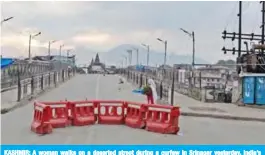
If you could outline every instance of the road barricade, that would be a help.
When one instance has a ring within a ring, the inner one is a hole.
[[[50,107],[44,104],[37,102],[35,102],[34,105],[34,116],[33,121],[31,125],[31,131],[32,131],[38,134],[48,134],[52,132],[52,127],[50,123],[50,119],[51,111]]]
[[[124,113],[125,109],[124,105],[124,101],[112,101],[114,100],[109,101],[105,100],[107,101],[95,101],[96,106],[97,104],[98,120],[98,124],[124,124]]]
[[[71,107],[72,115],[72,122],[71,124],[75,126],[82,126],[86,125],[95,124],[97,120],[97,115],[95,114],[95,110],[97,106],[93,101],[89,101],[85,100],[86,101],[78,101],[72,102],[70,103]]]
[[[147,106],[146,119],[146,130],[148,131],[157,132],[165,134],[174,134],[178,133],[179,129],[178,123],[179,121],[179,116],[180,114],[179,107],[170,106],[162,105],[153,105],[149,104],[145,106]]]
[[[51,115],[50,122],[53,128],[59,128],[68,126],[72,123],[71,122],[69,118],[71,117],[70,103],[67,101],[61,101],[59,102],[42,102],[43,104],[48,105],[50,106],[51,110]]]
[[[127,111],[125,119],[125,124],[128,126],[135,128],[144,128],[145,126],[145,122],[144,118],[146,113],[147,107],[146,108],[145,104],[136,103],[132,102],[125,102],[126,107]]]

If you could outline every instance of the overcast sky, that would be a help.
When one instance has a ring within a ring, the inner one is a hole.
[[[2,24],[1,42],[1,46],[11,48],[15,51],[8,51],[2,50],[3,56],[27,56],[29,34],[32,33],[42,32],[41,36],[35,37],[31,45],[36,48],[34,52],[36,53],[40,52],[37,47],[47,47],[49,40],[55,39],[60,41],[51,46],[57,49],[63,42],[67,48],[86,47],[95,51],[105,52],[116,46],[123,44],[139,44],[143,43],[150,44],[152,49],[163,52],[163,45],[154,39],[158,37],[168,40],[168,50],[173,53],[186,55],[191,54],[192,46],[191,38],[178,29],[183,28],[189,31],[195,31],[196,43],[196,55],[210,62],[214,62],[220,59],[227,59],[232,57],[232,54],[224,55],[220,49],[225,45],[230,48],[233,45],[230,40],[223,41],[221,32],[226,28],[230,31],[237,31],[237,23],[238,2],[84,2],[62,2],[49,1],[45,2],[2,2],[1,15],[2,19],[13,15],[15,18]],[[261,5],[257,2],[243,2],[243,31],[261,33],[259,27],[261,23]]]

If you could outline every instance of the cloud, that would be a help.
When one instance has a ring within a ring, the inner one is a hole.
[[[106,33],[104,33],[96,31],[91,31],[93,32],[88,32],[84,34],[80,34],[78,35],[73,37],[73,42],[81,44],[91,44],[102,45],[107,42],[111,40],[110,34]]]
[[[41,36],[36,37],[32,42],[32,46],[39,48],[47,48],[49,40],[59,40],[59,42],[53,44],[51,48],[58,51],[60,45],[65,44],[64,49],[70,48],[81,49],[91,48],[95,51],[107,51],[115,46],[122,44],[139,44],[143,43],[150,44],[151,48],[163,52],[165,47],[155,39],[160,37],[168,41],[168,51],[174,53],[187,55],[191,54],[192,48],[191,38],[181,32],[179,28],[184,28],[190,31],[195,31],[196,43],[196,55],[214,62],[225,57],[220,49],[225,44],[221,38],[221,34],[225,27],[230,31],[237,30],[237,12],[238,2],[138,2],[95,2],[83,1],[79,2],[75,1],[70,2],[54,1],[8,2],[2,2],[2,18],[13,16],[15,18],[7,22],[2,25],[1,46],[13,47],[8,50],[21,49],[27,56],[28,42],[28,35],[40,31],[42,32]],[[262,6],[257,2],[244,2],[243,5],[244,18],[243,23],[243,30],[249,32],[260,32],[259,28],[261,16],[260,11]],[[4,53],[12,53],[15,55],[16,52],[2,51]]]

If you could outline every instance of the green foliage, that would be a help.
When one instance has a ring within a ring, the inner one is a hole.
[[[143,87],[143,93],[146,95],[150,93],[150,91],[152,91],[150,86],[147,85]]]
[[[215,64],[222,65],[231,64],[235,64],[237,63],[233,60],[220,60]]]
[[[233,65],[237,63],[235,61],[230,59],[231,60],[220,60],[215,64],[223,66],[230,68],[235,68],[235,65]]]

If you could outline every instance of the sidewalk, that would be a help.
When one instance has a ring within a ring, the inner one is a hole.
[[[182,115],[187,116],[208,117],[239,120],[245,120],[260,121],[265,122],[265,109],[261,109],[253,108],[238,106],[234,104],[228,103],[207,103],[201,102],[184,95],[174,92],[174,105],[181,107],[181,109]]]
[[[239,106],[230,103],[207,103],[201,102],[184,95],[180,94],[175,91],[174,94],[174,106],[179,106],[181,110],[181,115],[185,116],[202,117],[218,118],[223,119],[241,120],[248,121],[258,121],[265,122],[265,109],[252,108]],[[130,93],[134,95],[134,99],[141,100],[139,99],[145,100],[144,96],[131,93],[131,91],[126,93]],[[129,88],[133,89],[137,87],[123,78],[126,85],[127,83],[132,86]],[[164,101],[160,101],[161,103]],[[128,85],[127,88],[129,87]]]

